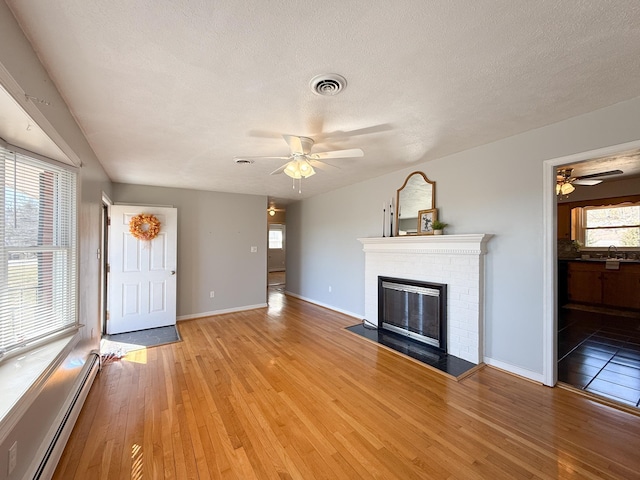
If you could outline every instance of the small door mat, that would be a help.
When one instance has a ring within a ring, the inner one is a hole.
[[[449,354],[440,352],[439,350],[394,332],[381,329],[367,328],[360,324],[349,327],[346,327],[347,330],[380,345],[407,356],[414,360],[426,365],[455,378],[456,380],[460,380],[482,367]]]
[[[178,331],[175,325],[168,326],[136,331],[110,335],[104,335],[101,341],[100,348],[102,359],[117,358],[121,358],[129,352],[142,349],[181,341]]]

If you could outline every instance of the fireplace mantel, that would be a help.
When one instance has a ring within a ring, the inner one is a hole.
[[[378,325],[378,277],[383,276],[446,284],[448,288],[448,296],[447,315],[449,326],[447,333],[447,349],[448,353],[476,364],[483,362],[484,306],[484,257],[487,253],[487,243],[493,235],[487,234],[464,234],[460,235],[378,237],[357,239],[362,243],[365,254],[365,318],[370,324]]]
[[[363,244],[365,252],[394,252],[417,253],[452,254],[460,254],[477,255],[487,253],[486,248],[486,244],[492,235],[488,234],[460,234],[458,235],[422,235],[387,237],[358,238],[358,240]]]

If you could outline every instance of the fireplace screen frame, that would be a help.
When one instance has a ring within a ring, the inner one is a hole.
[[[446,353],[447,349],[447,285],[445,284],[401,278],[397,278],[382,276],[378,276],[378,328],[390,330],[434,347]],[[407,287],[406,291],[409,293],[418,293],[417,291],[423,289],[437,291],[437,295],[429,295],[438,297],[437,313],[439,322],[438,328],[439,338],[437,339],[423,335],[401,326],[385,322],[384,283],[389,283]]]

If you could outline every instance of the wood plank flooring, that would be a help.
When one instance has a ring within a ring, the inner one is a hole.
[[[488,367],[458,382],[343,330],[355,319],[291,298],[273,294],[268,308],[183,322],[178,325],[183,342],[130,353],[126,359],[106,364],[95,382],[56,471],[54,479],[371,479],[589,479],[640,478],[640,417],[608,407],[562,389],[546,388]]]

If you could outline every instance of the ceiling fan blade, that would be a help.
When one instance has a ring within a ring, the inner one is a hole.
[[[608,171],[597,173],[576,177],[576,179],[580,180],[585,179],[601,177],[608,176],[619,175],[625,173],[621,170],[610,170],[612,171]]]
[[[321,159],[334,158],[347,158],[364,157],[364,152],[360,149],[348,149],[346,150],[340,150],[327,152],[323,152],[310,155],[310,158],[317,160]]]
[[[309,154],[314,143],[314,140],[308,137],[299,136],[291,135],[283,135],[283,137],[289,146],[292,154],[305,155]]]
[[[339,138],[343,138],[369,134],[385,132],[393,129],[392,124],[380,124],[367,127],[347,131],[341,130],[336,130],[331,132],[321,133],[315,137],[318,139]]]
[[[579,178],[572,182],[574,185],[591,186],[597,185],[603,182],[602,181],[602,180],[589,179],[585,179]]]
[[[233,161],[244,160],[249,160],[251,161],[256,160],[269,159],[273,159],[286,160],[292,158],[289,156],[235,156]]]
[[[270,173],[270,175],[274,175],[282,173],[289,163],[290,162],[288,162],[284,164],[277,169]]]
[[[314,168],[315,167],[316,167],[322,170],[340,169],[340,167],[331,164],[315,159],[311,159],[309,160]]]

